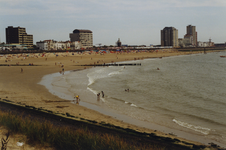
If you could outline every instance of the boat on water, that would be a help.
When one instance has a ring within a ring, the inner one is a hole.
[[[219,56],[222,58],[226,58],[226,56]]]

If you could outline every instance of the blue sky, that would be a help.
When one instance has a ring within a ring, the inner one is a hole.
[[[94,45],[100,43],[103,45],[114,45],[118,38],[120,38],[123,44],[136,45],[141,45],[160,44],[160,30],[167,26],[172,26],[178,29],[178,37],[181,38],[186,34],[186,26],[191,24],[195,26],[198,33],[198,41],[207,41],[210,37],[214,43],[220,43],[226,42],[226,0],[61,0],[0,0],[0,38],[1,42],[5,42],[5,30],[8,26],[21,27],[25,27],[28,34],[33,34],[34,43],[41,40],[53,39],[59,41],[64,41],[69,40],[69,34],[75,29],[88,29],[93,31],[93,35]]]

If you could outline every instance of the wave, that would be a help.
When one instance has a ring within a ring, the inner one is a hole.
[[[208,135],[210,133],[211,129],[199,126],[197,126],[184,122],[174,119],[173,118],[173,122],[174,122],[179,125],[186,128],[190,129],[203,134],[206,135]]]
[[[105,71],[104,67],[103,69],[96,70],[93,72],[88,73],[87,76],[89,80],[88,86],[93,84],[97,79],[99,79],[107,77],[104,73],[104,69]]]
[[[166,114],[169,114],[167,115],[172,114],[170,117],[175,116],[174,114],[178,114],[189,117],[190,118],[192,118],[206,123],[211,124],[222,126],[225,126],[226,124],[223,122],[224,120],[216,118],[213,118],[211,119],[206,116],[198,115],[199,114],[194,115],[196,114],[191,114],[184,112],[166,108],[156,106],[156,108],[159,108],[157,109],[162,111],[160,112],[164,111],[166,116]],[[208,113],[206,112],[208,111],[212,114],[217,114],[217,116],[223,116],[220,118],[224,117],[223,114],[216,113],[215,111],[201,108],[202,107],[198,107],[198,108],[202,114]],[[205,111],[205,112],[203,111],[204,109]]]
[[[131,106],[134,107],[138,107],[134,104],[129,105]]]
[[[120,70],[109,73],[108,76],[111,76],[120,74],[123,70],[125,68],[120,69]]]
[[[95,83],[96,80],[104,78],[110,77],[114,75],[120,74],[124,69],[124,67],[119,70],[115,71],[111,71],[113,70],[109,68],[113,67],[115,66],[111,66],[109,67],[96,70],[94,70],[94,71],[87,74],[88,80],[89,81],[88,86],[89,86]]]
[[[131,107],[135,107],[143,109],[144,108],[139,107],[136,105],[132,103],[125,101],[125,104],[127,104],[131,106]]]

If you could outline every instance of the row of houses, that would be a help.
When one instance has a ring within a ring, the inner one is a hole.
[[[82,47],[81,42],[79,41],[73,41],[75,42],[67,41],[60,41],[60,42],[52,40],[43,40],[45,41],[36,42],[36,45],[38,49],[43,50],[74,50],[81,49]]]
[[[36,45],[38,49],[43,50],[70,50],[83,49],[93,47],[93,38],[92,31],[88,30],[74,29],[76,30],[72,31],[74,32],[69,34],[70,40],[71,41],[66,41],[64,42],[62,41],[46,40],[38,42],[36,42]]]

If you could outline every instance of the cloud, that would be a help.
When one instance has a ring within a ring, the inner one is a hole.
[[[169,3],[171,6],[178,7],[225,7],[226,5],[226,1],[224,0],[182,0],[184,1],[178,0],[170,0]]]
[[[84,7],[80,7],[79,3],[75,4],[75,2],[71,0],[66,0],[62,1],[56,0],[38,0],[40,1],[32,0],[0,0],[0,13],[3,14],[3,13],[9,15],[20,15],[35,14],[40,15],[45,14],[47,15],[51,13],[51,14],[58,13],[58,12],[63,14],[78,13],[82,11],[88,9]]]
[[[153,0],[104,0],[87,0],[91,3],[93,3],[100,6],[101,7],[106,7],[111,10],[148,10],[152,9],[156,10],[157,9],[161,9],[175,7],[225,7],[226,5],[226,1],[224,0],[182,0],[157,0],[159,1]]]
[[[224,0],[182,0],[184,1],[178,0],[157,0],[159,1],[153,0],[82,0],[84,1],[78,0],[63,0],[65,1],[57,0],[4,0],[0,0],[0,13],[2,14],[6,12],[10,15],[16,15],[37,14],[55,14],[62,15],[60,14],[67,15],[81,15],[85,13],[90,12],[95,14],[99,13],[99,14],[111,12],[115,12],[119,11],[121,12],[150,11],[154,11],[158,10],[160,11],[166,9],[174,8],[195,7],[226,7],[226,1]]]

